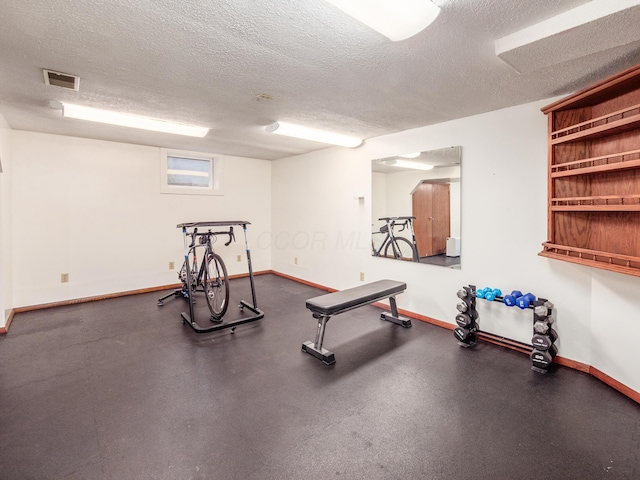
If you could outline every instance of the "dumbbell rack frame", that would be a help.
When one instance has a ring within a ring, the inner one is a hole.
[[[478,328],[477,320],[479,316],[476,310],[476,286],[471,284],[463,288],[468,291],[472,291],[473,297],[471,305],[474,312],[472,315],[471,332],[470,341],[466,342],[458,340],[458,343],[461,347],[468,348],[475,346],[478,339],[514,350],[529,355],[536,349],[534,345],[522,342],[506,337],[483,331]],[[544,305],[549,300],[544,298],[538,298],[530,304],[527,309],[534,310],[536,306]],[[547,373],[548,368],[542,368],[532,365],[531,369],[539,373]],[[504,305],[504,296],[496,296],[491,302],[498,302]],[[547,318],[551,313],[551,309],[548,309]],[[533,322],[537,320],[534,312]]]

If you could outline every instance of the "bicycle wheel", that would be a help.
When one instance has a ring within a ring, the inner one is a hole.
[[[391,241],[386,245],[385,250],[385,257],[387,257],[404,260],[413,261],[417,259],[417,255],[413,246],[410,241],[403,237],[395,237],[393,241]]]
[[[203,284],[206,300],[211,313],[211,320],[220,320],[226,312],[228,306],[229,292],[229,288],[228,277],[226,267],[221,257],[214,253],[206,256],[205,259],[206,265],[204,275]]]

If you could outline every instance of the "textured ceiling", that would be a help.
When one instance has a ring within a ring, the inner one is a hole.
[[[545,42],[545,52],[563,52],[558,61],[531,64],[537,58],[525,47],[526,73],[519,73],[496,55],[494,41],[586,3],[582,0],[548,0],[529,2],[506,0],[434,0],[443,10],[434,23],[424,31],[402,42],[392,42],[347,16],[323,0],[22,0],[0,0],[3,23],[0,32],[0,112],[13,129],[36,131],[257,158],[274,159],[326,147],[322,144],[267,134],[263,128],[277,119],[369,138],[568,93],[640,62],[640,33],[621,42],[603,42],[604,49],[581,50],[582,46],[571,43],[571,36],[558,35]],[[211,131],[204,140],[159,134],[63,118],[58,105],[62,101],[209,127]],[[79,92],[44,85],[42,67],[81,77]],[[590,26],[593,43],[617,35],[610,18],[606,27]],[[514,51],[508,59],[522,62]],[[257,99],[263,93],[272,99]]]

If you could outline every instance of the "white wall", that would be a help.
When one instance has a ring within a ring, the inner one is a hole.
[[[275,161],[273,167],[273,231],[275,237],[325,240],[305,243],[281,242],[273,248],[272,269],[339,290],[359,284],[359,272],[365,272],[365,282],[388,277],[407,282],[409,290],[399,298],[399,307],[454,324],[456,292],[463,285],[491,286],[507,291],[514,289],[530,291],[555,303],[560,355],[595,367],[640,392],[640,375],[635,367],[640,361],[640,349],[633,347],[634,320],[640,306],[637,295],[640,279],[540,257],[541,243],[546,240],[547,132],[546,118],[539,110],[552,99],[368,140],[358,149],[335,148]],[[461,237],[462,241],[462,268],[458,270],[371,257],[368,241],[371,222],[371,197],[360,203],[352,195],[357,191],[371,192],[370,160],[394,155],[401,151],[422,151],[451,146],[462,145]],[[529,343],[531,336],[531,312],[483,301],[479,306],[481,328]]]
[[[387,181],[388,175],[380,172],[372,172],[371,203],[370,201],[372,212],[372,226],[375,231],[383,223],[377,219],[391,215],[388,214],[387,199]]]
[[[636,334],[640,309],[640,278],[628,276],[600,270],[594,270],[591,296],[592,318],[591,338],[592,354],[592,364],[600,370],[636,391],[639,391],[639,375],[637,366],[640,362],[640,357]]]
[[[255,249],[256,238],[263,232],[268,232],[271,224],[270,161],[226,156],[224,167],[225,196],[174,195],[160,194],[160,148],[12,130],[12,211],[13,223],[12,234],[14,266],[12,308],[177,283],[177,270],[168,270],[168,262],[174,261],[178,269],[183,258],[182,231],[175,226],[182,222],[217,220],[245,220],[253,223],[248,228],[254,271],[270,269],[270,252],[269,248]],[[237,228],[237,242],[229,247],[220,246],[217,250],[226,261],[230,274],[248,272],[242,230]],[[69,273],[69,283],[60,283],[60,273]],[[242,263],[235,261],[238,254],[242,255]]]
[[[2,173],[0,173],[0,314],[0,328],[5,327],[10,310],[11,287],[12,283],[11,276],[11,267],[10,234],[11,230],[10,199],[11,186],[10,182],[11,174],[11,168],[10,129],[3,116],[0,113],[0,160],[2,167]]]

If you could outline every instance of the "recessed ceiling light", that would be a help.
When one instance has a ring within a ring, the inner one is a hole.
[[[339,9],[393,41],[403,40],[420,32],[435,20],[440,12],[440,8],[429,0],[326,0]]]
[[[272,133],[329,144],[353,148],[362,144],[362,139],[337,133],[317,129],[283,122],[277,122],[264,128],[266,132]]]
[[[110,111],[102,110],[73,104],[63,103],[63,116],[73,118],[114,125],[175,134],[202,138],[207,135],[209,129],[204,127],[200,127],[174,123],[133,115]]]

